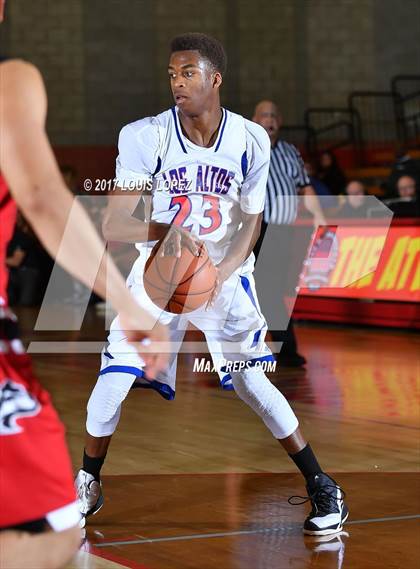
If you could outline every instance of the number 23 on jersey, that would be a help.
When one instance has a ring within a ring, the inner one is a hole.
[[[203,195],[202,197],[203,224],[200,222],[199,231],[199,235],[207,235],[217,230],[222,225],[222,216],[220,210],[220,206],[219,197],[210,195]],[[171,210],[176,208],[176,212],[172,222],[177,225],[188,231],[192,230],[193,225],[189,223],[189,217],[191,216],[192,208],[191,197],[185,195],[172,197],[169,208]]]

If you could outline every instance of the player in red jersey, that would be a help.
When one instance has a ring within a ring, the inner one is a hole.
[[[94,290],[108,300],[122,316],[123,325],[145,361],[151,378],[166,365],[167,358],[160,345],[158,354],[155,342],[167,342],[167,330],[155,322],[132,298],[119,271],[104,252],[103,245],[83,208],[73,202],[73,196],[64,184],[45,131],[46,95],[40,74],[34,66],[19,60],[8,60],[0,63],[0,118],[1,130],[0,169],[4,177],[0,182],[0,350],[0,564],[3,569],[30,567],[57,568],[63,566],[75,552],[80,542],[79,517],[70,462],[64,438],[64,429],[46,393],[33,375],[29,357],[22,352],[22,346],[17,338],[15,319],[7,307],[6,289],[7,277],[4,261],[5,251],[13,226],[15,214],[14,199],[46,248],[72,274],[88,285],[96,278]],[[4,0],[0,0],[0,21],[3,20]],[[72,239],[62,240],[65,229]],[[94,268],[101,262],[97,276]]]

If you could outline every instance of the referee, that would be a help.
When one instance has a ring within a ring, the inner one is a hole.
[[[271,282],[271,291],[260,296],[263,312],[267,318],[272,341],[283,343],[279,365],[302,367],[306,362],[305,358],[298,353],[293,324],[284,301],[284,297],[294,297],[296,288],[313,229],[291,227],[296,220],[298,207],[298,196],[303,195],[305,208],[312,214],[314,225],[327,225],[318,199],[305,170],[303,161],[298,150],[292,145],[281,139],[279,135],[282,123],[282,119],[277,106],[271,101],[265,100],[256,104],[253,121],[264,127],[271,139],[271,157],[264,213],[260,236],[253,251],[257,258],[268,226],[270,225],[270,241],[275,240],[275,255],[277,266],[281,267],[281,281],[275,284]],[[262,286],[267,279],[263,277],[257,286]],[[274,305],[281,313],[277,315]],[[276,295],[273,298],[273,289]],[[279,322],[285,323],[279,326]]]

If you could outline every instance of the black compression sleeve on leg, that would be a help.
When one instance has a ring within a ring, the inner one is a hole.
[[[87,455],[84,449],[83,460],[83,470],[93,475],[98,482],[100,479],[100,471],[103,465],[106,456],[100,457],[91,457]]]
[[[315,475],[322,473],[322,470],[309,444],[307,444],[302,450],[295,454],[289,454],[290,458],[292,459],[303,475],[307,480]]]

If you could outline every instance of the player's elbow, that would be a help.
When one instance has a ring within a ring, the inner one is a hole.
[[[15,196],[18,205],[25,217],[29,219],[33,219],[46,214],[51,210],[51,201],[41,187],[34,185],[26,191],[19,191]]]

